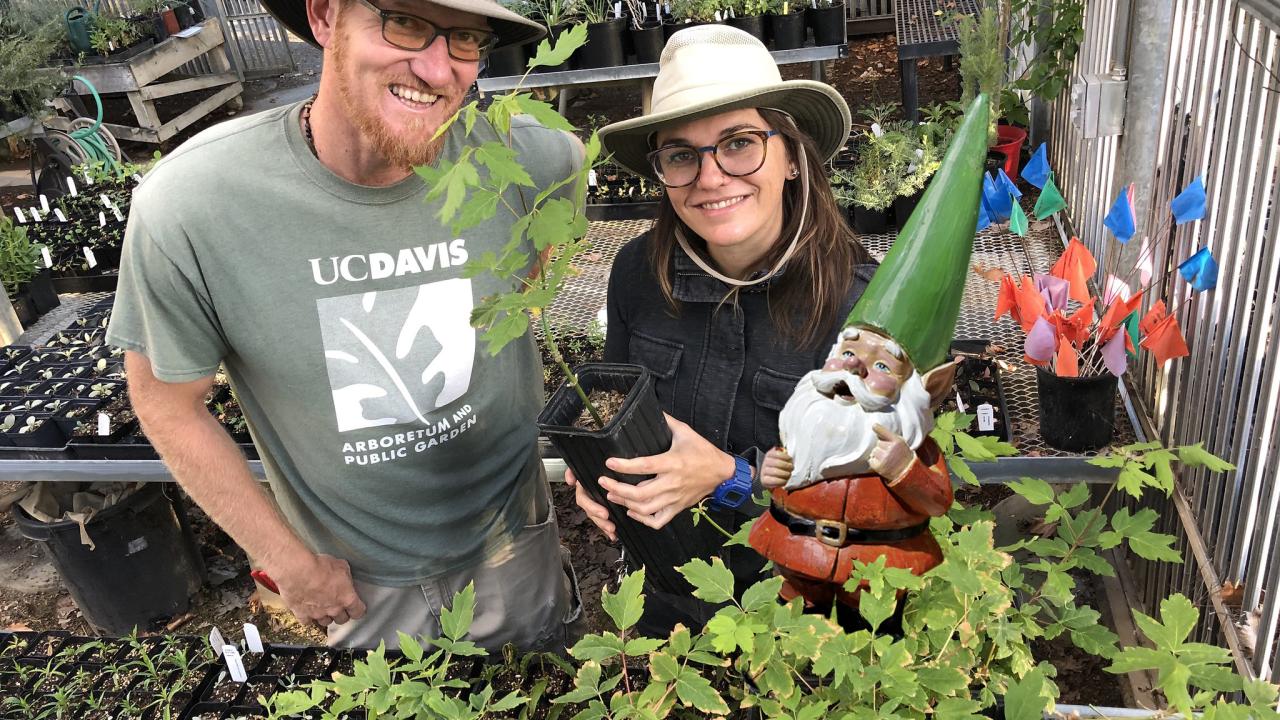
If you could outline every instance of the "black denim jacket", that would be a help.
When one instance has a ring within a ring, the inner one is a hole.
[[[608,291],[605,361],[641,365],[654,373],[659,402],[665,412],[686,423],[718,448],[758,464],[764,452],[778,444],[778,415],[803,375],[822,365],[848,313],[875,271],[875,264],[851,267],[848,297],[826,339],[815,349],[799,350],[781,334],[768,316],[769,287],[779,276],[740,291],[736,303],[721,303],[730,287],[704,272],[677,246],[674,264],[673,295],[681,304],[677,315],[663,297],[648,258],[649,232],[626,243],[613,262]],[[739,592],[757,578],[764,561],[748,547],[723,548],[724,537],[704,522],[696,527],[703,560],[718,554],[739,579]],[[655,612],[661,601],[678,608],[676,621],[703,623],[715,609],[691,598],[655,597],[650,593]],[[732,532],[763,510],[749,500],[736,512],[712,511],[717,521]],[[647,626],[654,633],[671,624],[668,611],[668,622]]]
[[[773,325],[768,311],[769,287],[777,278],[741,290],[736,303],[721,303],[730,287],[704,272],[677,246],[674,264],[673,295],[680,304],[678,316],[664,300],[648,259],[649,232],[626,243],[613,263],[608,292],[605,361],[640,364],[654,373],[659,401],[665,411],[688,424],[711,443],[732,454],[755,460],[755,451],[764,452],[778,444],[778,414],[804,374],[821,366],[855,300],[861,295],[876,267],[870,264],[851,268],[850,291],[827,340],[810,350],[797,350]]]

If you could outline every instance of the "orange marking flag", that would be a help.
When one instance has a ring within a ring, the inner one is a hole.
[[[1057,351],[1056,362],[1056,374],[1061,377],[1079,377],[1078,355],[1074,348],[1066,337],[1061,337]]]
[[[1090,298],[1087,282],[1097,270],[1097,263],[1087,247],[1073,236],[1063,254],[1050,271],[1051,275],[1067,280],[1070,284],[1070,297],[1082,303],[1087,302]]]
[[[1163,365],[1167,360],[1189,356],[1189,349],[1175,317],[1167,314],[1163,319],[1156,323],[1141,341],[1140,345],[1154,354],[1159,365]]]

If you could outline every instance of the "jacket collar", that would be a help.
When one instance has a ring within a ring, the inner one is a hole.
[[[683,302],[721,302],[732,288],[727,284],[709,275],[695,264],[693,260],[678,245],[673,248],[675,254],[673,263],[674,269],[672,292],[674,299]],[[778,278],[785,274],[785,267],[772,277],[756,285],[742,288],[742,292],[749,293],[765,292]],[[755,272],[749,279],[756,279],[767,271],[763,269]]]

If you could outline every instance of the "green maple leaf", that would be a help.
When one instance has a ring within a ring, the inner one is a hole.
[[[1055,494],[1052,488],[1046,481],[1036,478],[1025,477],[1018,481],[1011,481],[1007,483],[1008,488],[1034,505],[1048,505],[1054,501]]]
[[[1234,465],[1205,450],[1202,442],[1194,445],[1183,446],[1176,449],[1180,460],[1185,464],[1193,466],[1202,466],[1214,472],[1222,472],[1236,469]]]
[[[496,184],[498,192],[502,192],[507,187],[512,184],[528,187],[533,187],[535,183],[518,159],[518,152],[500,142],[487,142],[476,148],[474,155],[476,161],[485,167],[488,172],[490,181]]]
[[[714,557],[711,564],[701,559],[695,559],[676,569],[694,586],[694,596],[710,603],[722,603],[732,601],[734,588],[733,576],[720,558]]]
[[[643,613],[644,601],[642,593],[644,582],[644,569],[628,574],[623,580],[617,592],[613,594],[605,590],[602,594],[602,607],[614,622],[618,629],[625,630],[635,625],[640,619]]]

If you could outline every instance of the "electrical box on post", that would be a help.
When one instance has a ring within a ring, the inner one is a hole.
[[[1076,78],[1071,90],[1071,117],[1073,124],[1085,139],[1113,136],[1121,134],[1123,128],[1127,80],[1123,74],[1086,74]]]

